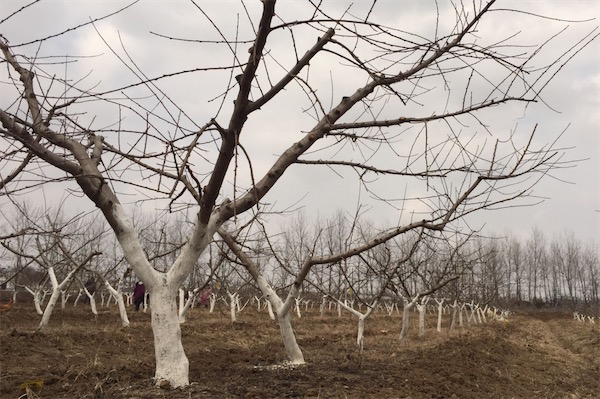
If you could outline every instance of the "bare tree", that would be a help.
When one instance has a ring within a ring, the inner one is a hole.
[[[18,259],[34,262],[45,269],[51,285],[51,295],[43,313],[38,329],[44,329],[48,324],[54,308],[60,296],[65,296],[67,289],[80,271],[95,257],[102,253],[95,249],[103,230],[99,230],[99,234],[93,234],[94,229],[90,229],[86,222],[90,222],[79,215],[72,217],[65,218],[61,211],[54,214],[46,214],[36,224],[36,232],[33,242],[28,246],[19,248],[12,246],[10,240],[3,241],[2,245]],[[34,299],[38,309],[40,304],[34,291]]]
[[[471,213],[526,201],[538,179],[565,163],[553,141],[537,144],[533,131],[524,139],[517,133],[503,134],[492,126],[492,115],[542,100],[541,93],[566,62],[598,36],[592,30],[572,46],[536,64],[555,36],[537,46],[521,47],[513,34],[499,41],[478,36],[484,25],[508,16],[516,20],[521,14],[496,8],[494,0],[481,3],[454,3],[441,8],[439,22],[454,18],[453,25],[435,23],[428,35],[403,32],[401,26],[387,26],[376,20],[386,14],[375,5],[358,13],[321,2],[307,2],[304,17],[275,8],[276,0],[264,0],[251,6],[242,1],[240,15],[248,15],[247,29],[239,28],[233,39],[197,2],[190,3],[201,18],[207,17],[220,38],[221,50],[208,49],[204,65],[152,77],[148,67],[142,68],[124,42],[117,44],[98,34],[135,80],[114,88],[91,85],[64,72],[71,59],[59,64],[38,56],[38,50],[79,29],[93,28],[103,16],[29,43],[10,43],[10,31],[0,40],[5,84],[0,105],[2,182],[3,195],[29,194],[51,181],[88,198],[101,212],[118,240],[126,260],[151,293],[157,384],[176,387],[189,384],[189,363],[182,346],[176,301],[177,293],[222,224],[230,220],[239,222],[246,211],[263,207],[267,195],[276,196],[280,180],[295,165],[333,170],[340,174],[352,171],[366,194],[398,209],[412,209],[389,223],[382,237],[417,229],[442,230]],[[168,212],[189,208],[195,213],[184,243],[172,264],[156,269],[149,260],[125,202],[136,192],[140,205],[154,200]],[[204,122],[165,88],[178,77],[205,83],[221,79],[222,94],[206,99],[200,89],[192,95],[193,109],[208,99],[211,116]],[[298,133],[265,168],[254,145],[262,136],[271,141],[288,138],[270,127],[278,117],[284,128]],[[345,82],[336,92],[318,70],[329,70]],[[407,187],[404,194],[380,189],[387,187]],[[200,46],[215,46],[213,39],[194,43]],[[2,20],[1,24],[21,16],[22,10]],[[157,33],[156,37],[175,40],[182,39]],[[228,23],[240,27],[236,16]],[[110,111],[96,118],[102,108]],[[125,6],[121,13],[135,12]],[[299,119],[290,117],[299,110]]]

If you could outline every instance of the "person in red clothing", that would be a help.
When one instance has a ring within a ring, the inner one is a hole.
[[[210,300],[210,296],[212,293],[212,289],[209,285],[201,291],[199,296],[200,300],[200,304],[205,306],[207,309],[209,306]]]
[[[145,294],[145,288],[144,284],[140,281],[139,280],[136,284],[133,295],[135,310],[138,311],[141,304],[143,303]]]

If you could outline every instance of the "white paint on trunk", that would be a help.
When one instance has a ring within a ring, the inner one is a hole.
[[[416,296],[413,300],[409,302],[407,299],[404,299],[403,312],[402,327],[400,335],[400,339],[401,341],[405,339],[406,338],[408,334],[409,322],[409,316],[411,308],[413,308],[415,304],[419,298],[419,296]]]
[[[89,300],[92,313],[97,316],[98,315],[95,298],[95,294],[90,293],[88,289],[85,286],[83,289]]]
[[[25,288],[28,292],[32,294],[34,301],[34,306],[36,311],[39,315],[43,315],[43,312],[41,308],[41,299],[40,301],[41,293],[41,289],[37,287],[36,291],[34,291],[27,286],[25,286]]]
[[[289,362],[293,364],[304,364],[305,362],[302,351],[300,349],[297,343],[291,322],[291,316],[289,311],[282,315],[278,314],[277,319],[284,346]]]
[[[268,303],[271,313],[275,310],[277,322],[279,326],[282,339],[286,353],[289,362],[295,364],[304,364],[305,362],[302,351],[297,343],[291,322],[290,311],[292,300],[296,298],[297,290],[292,286],[285,303],[284,303],[276,292],[260,274],[256,280],[259,289]]]
[[[238,302],[236,301],[238,294],[236,293],[232,293],[228,292],[228,295],[230,299],[229,304],[231,321],[232,323],[237,321],[237,312]]]
[[[62,282],[59,284],[56,277],[53,267],[48,267],[48,273],[52,287],[52,293],[49,300],[47,305],[43,313],[42,318],[38,327],[38,330],[40,330],[47,326],[51,315],[54,308],[57,302],[62,289],[67,285],[79,268],[76,268],[70,271]]]
[[[261,310],[261,298],[257,297],[259,296],[254,296],[254,298],[257,304],[257,311],[260,312]]]
[[[74,301],[73,306],[75,307],[78,303],[79,299],[81,298],[83,294],[83,290],[81,289],[80,289],[77,296]]]
[[[365,322],[366,318],[365,315],[361,315],[358,319],[357,343],[358,347],[362,351],[364,347],[364,336]]]
[[[426,297],[422,298],[421,303],[417,303],[416,306],[418,310],[419,314],[419,335],[420,337],[424,336],[425,330],[425,318],[427,306],[428,300],[429,302],[429,297]]]
[[[189,384],[189,362],[182,345],[181,338],[181,332],[176,301],[176,288],[172,288],[166,283],[150,287],[152,302],[151,310],[156,362],[155,379],[156,385],[160,384],[165,380],[169,382],[170,386],[174,388],[184,386]]]
[[[38,330],[41,330],[48,325],[50,317],[57,302],[60,292],[58,289],[52,291],[52,293],[49,300],[43,313],[42,318],[38,327]]]
[[[70,293],[69,295],[65,290],[61,290],[61,309],[65,309],[65,307],[69,297],[70,297]]]
[[[125,294],[126,300],[126,304],[127,306],[131,306],[133,303],[133,293],[130,292]]]
[[[209,300],[209,313],[213,313],[217,301],[217,297],[214,293],[210,295]]]
[[[193,305],[194,301],[199,290],[199,286],[193,290],[188,292],[188,298],[184,301],[185,297],[184,290],[180,288],[179,291],[179,313],[178,315],[180,324],[186,323],[186,315],[189,310]]]
[[[113,296],[118,306],[119,311],[122,324],[122,327],[127,328],[130,324],[127,313],[126,307],[121,289],[121,280],[117,286],[117,289],[113,288],[108,281],[105,281],[105,285],[108,290]]]
[[[181,331],[176,299],[176,292],[193,270],[200,256],[208,246],[217,230],[222,223],[219,218],[219,211],[214,211],[207,225],[203,224],[198,220],[188,240],[181,250],[173,264],[166,273],[159,272],[152,267],[147,258],[131,219],[126,214],[121,204],[115,203],[112,210],[112,215],[116,224],[115,231],[125,257],[137,276],[145,285],[151,300],[152,327],[154,338],[156,360],[155,381],[157,385],[163,385],[166,380],[172,388],[189,385],[189,362],[184,352],[181,340]],[[146,302],[144,310],[148,309]]]
[[[437,326],[437,330],[440,334],[442,331],[442,317],[444,306],[443,307],[444,299],[443,297],[441,300],[434,299],[438,305],[438,311]]]
[[[451,330],[455,328],[457,312],[458,310],[458,306],[457,301],[456,299],[453,303],[453,304],[450,305],[453,310],[452,313],[452,317],[450,327]]]
[[[273,311],[273,307],[270,301],[267,300],[267,303],[268,313],[271,320],[275,320],[276,319],[275,315]]]
[[[476,314],[478,323],[481,324],[483,323],[481,316],[481,309],[478,304],[476,308]]]
[[[295,307],[298,319],[299,318],[301,318],[300,303],[300,298],[295,298]]]

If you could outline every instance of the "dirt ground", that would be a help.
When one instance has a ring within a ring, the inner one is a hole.
[[[17,305],[9,312],[0,314],[0,398],[34,397],[45,398],[573,398],[600,397],[600,326],[574,322],[569,314],[545,312],[512,315],[509,322],[493,322],[449,331],[447,319],[442,334],[435,331],[436,315],[428,315],[425,337],[417,337],[417,314],[411,314],[411,331],[406,342],[398,342],[401,316],[376,313],[367,321],[364,352],[359,352],[355,344],[357,320],[349,314],[329,314],[322,318],[315,312],[305,312],[300,319],[294,318],[295,331],[307,363],[294,368],[281,367],[284,355],[277,325],[264,314],[247,307],[239,316],[239,321],[232,324],[225,308],[211,314],[205,309],[192,309],[182,329],[184,345],[190,361],[190,386],[173,390],[153,387],[154,358],[149,314],[130,312],[131,328],[121,329],[116,307],[100,308],[96,318],[83,306],[55,310],[47,330],[38,334],[35,329],[40,319],[30,304]]]

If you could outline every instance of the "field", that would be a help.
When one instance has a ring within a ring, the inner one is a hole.
[[[247,307],[240,315],[238,322],[232,324],[225,308],[219,309],[211,314],[204,308],[192,309],[182,329],[184,345],[190,361],[191,386],[176,390],[153,388],[154,359],[149,314],[130,312],[131,328],[121,329],[116,306],[100,308],[97,318],[84,306],[55,309],[48,329],[40,333],[34,331],[40,319],[31,305],[16,304],[10,312],[0,314],[0,398],[28,397],[53,398],[571,398],[600,397],[600,326],[574,322],[569,314],[545,311],[513,314],[508,323],[494,322],[448,331],[448,319],[441,334],[435,330],[436,315],[428,315],[426,334],[419,339],[416,323],[418,314],[411,313],[411,330],[406,342],[398,342],[401,316],[376,313],[367,321],[364,352],[359,352],[355,344],[357,323],[355,318],[346,313],[340,319],[334,312],[322,318],[315,312],[305,312],[300,319],[294,317],[294,328],[308,364],[294,368],[282,366],[284,355],[277,325],[265,315]]]

